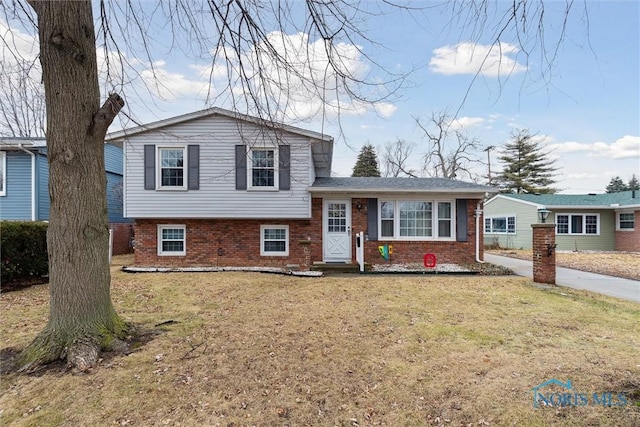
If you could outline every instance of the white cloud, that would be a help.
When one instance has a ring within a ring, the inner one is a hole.
[[[170,99],[174,99],[185,96],[193,96],[202,95],[207,89],[208,82],[200,80],[194,80],[180,73],[172,73],[164,68],[166,64],[162,63],[156,63],[153,69],[149,68],[142,71],[140,75],[144,81],[148,89],[152,91],[158,97],[166,100]]]
[[[614,159],[622,159],[640,157],[640,136],[634,136],[626,135],[612,143],[608,144],[604,142],[582,143],[572,141],[561,143],[555,143],[548,146],[556,152],[562,153],[581,152],[585,152],[592,157],[604,157]]]
[[[465,128],[470,128],[482,124],[486,120],[479,117],[461,117],[456,119],[451,122],[450,127],[454,130],[459,130]]]
[[[0,44],[0,59],[4,62],[13,65],[20,63],[33,61],[37,56],[39,52],[39,46],[37,34],[31,35],[24,32],[18,28],[10,26],[7,22],[0,20],[0,39],[3,41]]]
[[[389,103],[381,102],[374,105],[375,110],[376,109],[377,113],[386,118],[391,117],[397,110],[397,106],[393,104]]]
[[[435,73],[447,75],[472,74],[478,74],[489,77],[514,74],[526,71],[527,67],[519,63],[512,56],[516,55],[519,51],[516,46],[506,43],[499,43],[495,45],[484,45],[469,43],[459,43],[455,45],[448,45],[434,50],[429,65],[430,69]]]

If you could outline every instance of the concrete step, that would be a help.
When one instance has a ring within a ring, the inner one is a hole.
[[[321,271],[327,273],[359,273],[359,265],[356,263],[332,263],[318,262],[314,262],[310,269],[313,271]],[[365,266],[365,270],[368,270],[369,265],[367,263]]]

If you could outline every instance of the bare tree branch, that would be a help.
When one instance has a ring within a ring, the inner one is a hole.
[[[452,129],[453,121],[445,110],[432,113],[430,121],[426,124],[422,122],[420,118],[414,117],[417,125],[422,131],[426,139],[427,147],[423,159],[423,169],[426,175],[436,177],[459,178],[463,175],[471,179],[476,178],[471,169],[472,163],[480,161],[478,152],[481,148],[481,142],[477,138],[471,137],[462,129]]]

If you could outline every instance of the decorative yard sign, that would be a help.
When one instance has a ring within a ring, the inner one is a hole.
[[[393,246],[391,245],[382,245],[377,247],[380,254],[383,258],[384,259],[388,261],[391,254],[393,254]]]
[[[435,254],[429,253],[428,253],[424,255],[424,266],[428,268],[434,268],[436,265],[436,258]]]

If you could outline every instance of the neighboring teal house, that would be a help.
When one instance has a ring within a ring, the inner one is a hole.
[[[49,171],[46,142],[44,138],[0,138],[0,220],[12,220],[45,221],[49,219],[49,194],[48,185]],[[107,182],[108,214],[109,222],[114,231],[123,229],[125,234],[130,225],[131,221],[123,217],[123,196],[122,192],[123,170],[122,147],[107,142],[104,147]],[[123,236],[122,248],[117,248],[116,243],[121,237],[114,235],[114,254],[123,253],[127,250],[132,236]]]
[[[484,203],[484,243],[488,246],[498,246],[502,248],[530,249],[532,242],[532,231],[531,224],[539,223],[537,213],[539,209],[545,208],[551,212],[546,222],[556,224],[556,242],[559,250],[599,250],[640,252],[640,191],[624,191],[624,192],[601,194],[499,194]]]

